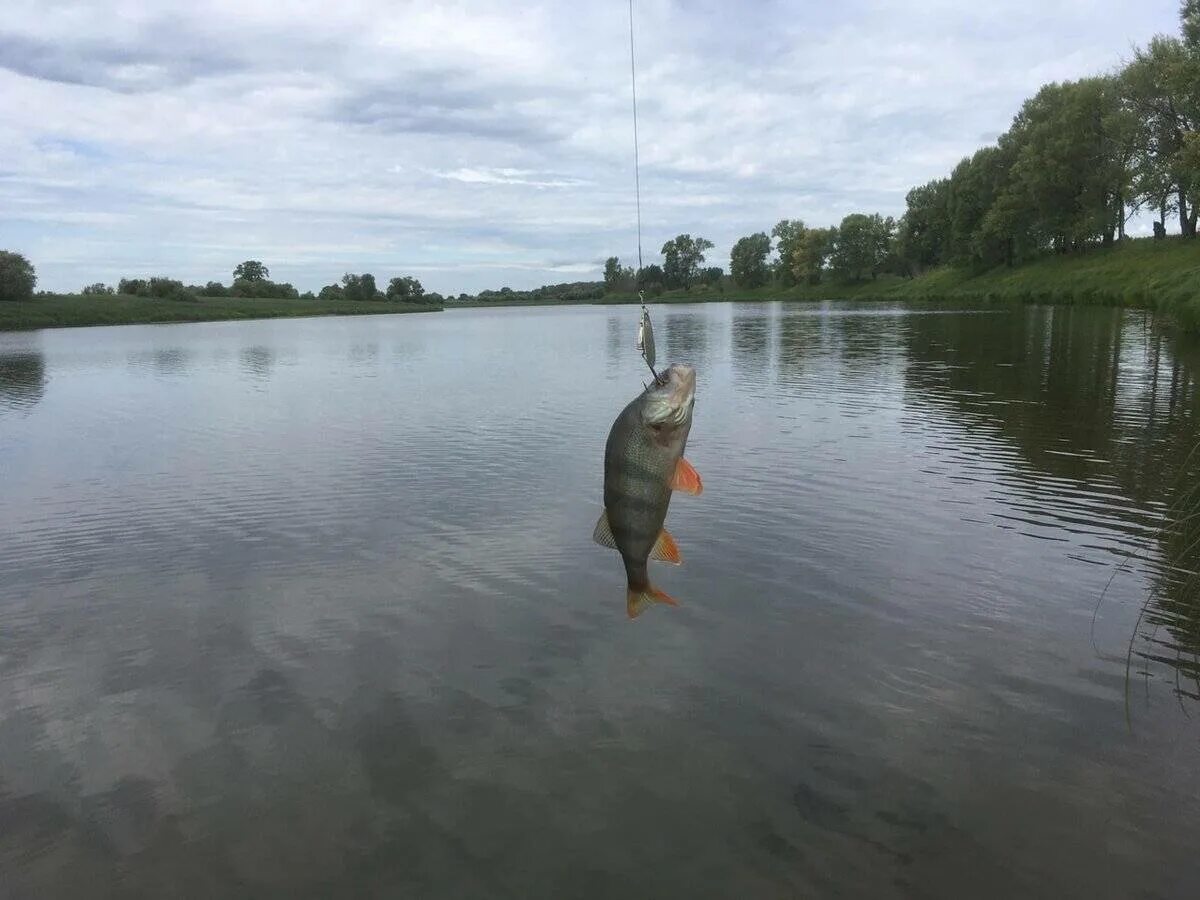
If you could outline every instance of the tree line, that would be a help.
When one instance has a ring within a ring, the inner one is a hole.
[[[123,295],[159,299],[192,300],[202,297],[234,297],[238,298],[407,302],[438,305],[445,301],[437,292],[427,293],[419,280],[408,275],[391,278],[385,289],[379,290],[373,273],[345,274],[339,283],[325,285],[317,295],[310,291],[300,293],[291,283],[271,281],[268,267],[260,260],[246,260],[234,269],[230,286],[214,280],[202,285],[185,285],[182,281],[164,276],[121,278],[116,287],[98,282],[84,286],[79,293],[86,296],[101,297]],[[0,250],[0,301],[33,299],[37,278],[35,268],[23,254]]]
[[[730,279],[739,286],[818,284],[826,277],[849,283],[888,273],[912,277],[943,264],[981,269],[1019,264],[1049,253],[1074,253],[1124,240],[1126,223],[1141,210],[1152,212],[1155,238],[1166,237],[1168,220],[1174,219],[1183,238],[1195,239],[1200,208],[1200,0],[1186,0],[1180,5],[1180,36],[1156,36],[1118,73],[1047,85],[1023,104],[1007,131],[996,142],[963,159],[948,175],[909,190],[901,219],[854,212],[832,227],[809,227],[800,219],[783,219],[772,230],[741,237],[730,253]],[[684,234],[662,246],[663,265],[653,264],[636,272],[612,256],[605,262],[604,281],[608,292],[686,288],[709,277],[720,279],[720,269],[701,269],[712,242]]]

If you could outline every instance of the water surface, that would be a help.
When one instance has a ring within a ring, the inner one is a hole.
[[[655,308],[660,359],[696,364],[700,391],[688,454],[706,482],[703,497],[677,497],[668,520],[686,564],[651,571],[683,605],[627,621],[619,558],[593,543],[605,432],[642,380],[633,307],[483,309],[428,315],[83,329],[0,335],[0,895],[18,897],[308,896],[521,897],[1195,897],[1200,869],[1200,625],[1196,541],[1197,357],[1137,312],[1063,308],[957,311],[846,305],[711,305]]]

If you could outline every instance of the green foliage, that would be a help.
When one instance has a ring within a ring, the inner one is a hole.
[[[454,300],[461,303],[473,303],[483,305],[530,305],[554,303],[567,303],[588,302],[605,299],[605,288],[602,280],[588,282],[574,282],[545,285],[529,291],[518,291],[506,286],[498,290],[484,290],[473,296],[462,293]],[[426,301],[433,297],[441,297],[437,294],[427,294]]]
[[[147,280],[138,278],[131,279],[125,278],[120,279],[117,292],[121,294],[163,300],[195,300],[195,295],[188,290],[181,281],[163,276],[155,276]]]
[[[1200,51],[1200,0],[1183,0],[1180,10],[1181,32],[1185,43],[1194,50]]]
[[[730,271],[732,279],[738,286],[753,288],[766,284],[771,273],[766,259],[771,252],[770,239],[764,232],[758,232],[752,235],[739,239],[734,245],[731,252]]]
[[[795,283],[813,285],[819,284],[829,258],[837,239],[838,232],[836,227],[806,229],[798,236],[797,243],[792,260],[792,278]]]
[[[390,279],[386,293],[387,300],[407,302],[423,302],[425,291],[419,280],[411,276],[403,276]]]
[[[918,274],[944,261],[950,228],[948,200],[950,183],[948,179],[935,179],[925,185],[911,189],[906,196],[906,211],[898,226],[897,239],[897,254],[908,272]]]
[[[111,296],[116,293],[112,287],[100,282],[97,282],[86,286],[81,289],[80,294],[87,296]]]
[[[228,292],[228,296],[235,297],[258,299],[294,299],[299,297],[298,291],[289,283],[277,283],[263,279],[256,280],[243,278],[239,278],[234,281]]]
[[[663,273],[665,286],[669,288],[688,288],[696,279],[699,271],[705,260],[705,252],[713,248],[714,244],[709,240],[698,237],[694,238],[689,234],[682,234],[665,243],[660,251],[664,255]]]
[[[343,277],[340,289],[342,298],[348,301],[357,302],[371,301],[383,299],[383,295],[377,290],[375,279],[371,273],[357,274],[346,273]],[[324,289],[321,294],[324,296]]]
[[[234,281],[242,280],[250,282],[266,281],[269,277],[269,270],[261,261],[253,260],[248,260],[239,264],[235,269],[233,273],[233,277]]]
[[[229,289],[225,287],[222,283],[214,281],[209,281],[200,293],[205,296],[216,297],[224,297],[229,295]]]
[[[651,264],[640,269],[637,274],[636,279],[637,289],[653,296],[661,294],[666,288],[666,276],[663,268],[656,264]]]
[[[1173,38],[1155,37],[1146,48],[1139,50],[1121,77],[1125,100],[1137,120],[1138,128],[1134,163],[1138,198],[1159,211],[1162,219],[1172,210],[1178,215],[1181,234],[1195,237],[1200,198],[1200,170],[1190,165],[1189,135],[1200,131],[1200,46]]]
[[[34,267],[23,255],[9,251],[0,251],[0,301],[24,301],[32,299],[37,279]]]
[[[886,220],[878,214],[850,214],[843,219],[839,227],[830,258],[830,265],[835,275],[841,280],[850,282],[864,280],[867,276],[876,277],[888,257],[896,225],[890,216]]]
[[[611,292],[618,291],[621,274],[620,258],[613,256],[606,259],[603,276],[606,291]]]
[[[720,285],[724,277],[724,272],[722,268],[717,266],[703,268],[700,272],[699,277],[700,282],[706,286],[712,287]]]
[[[791,220],[784,219],[777,223],[770,234],[776,241],[778,259],[775,265],[776,277],[780,284],[786,287],[796,283],[796,271],[798,267],[798,258],[807,230],[803,221],[799,219]]]

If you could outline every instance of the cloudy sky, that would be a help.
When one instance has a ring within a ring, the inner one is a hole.
[[[416,275],[432,290],[447,292],[596,278],[607,255],[635,258],[627,0],[532,2],[359,0],[5,1],[0,24],[0,248],[18,249],[36,263],[42,289],[66,290],[127,275],[170,274],[190,282],[225,279],[241,258],[262,258],[277,278],[314,290],[350,271]],[[710,261],[727,266],[731,242],[788,216],[828,225],[852,210],[900,214],[907,187],[947,173],[957,160],[1003,131],[1022,101],[1043,83],[1110,70],[1156,32],[1176,32],[1176,0],[839,0],[723,0],[635,0],[646,261],[666,239],[685,230],[716,242]]]

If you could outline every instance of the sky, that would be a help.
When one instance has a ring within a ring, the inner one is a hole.
[[[628,0],[533,2],[358,0],[159,0],[5,0],[0,25],[0,248],[21,251],[36,265],[41,290],[69,291],[91,282],[163,273],[191,283],[229,279],[237,261],[260,258],[276,279],[313,291],[349,272],[373,272],[379,282],[408,273],[442,294],[597,279],[607,256],[637,262]],[[634,0],[644,261],[657,262],[662,242],[684,231],[714,241],[708,263],[727,267],[732,242],[787,217],[827,226],[853,211],[901,215],[908,188],[948,174],[957,161],[1005,131],[1023,101],[1045,83],[1111,71],[1156,33],[1176,33],[1178,0],[894,0],[750,0]]]

